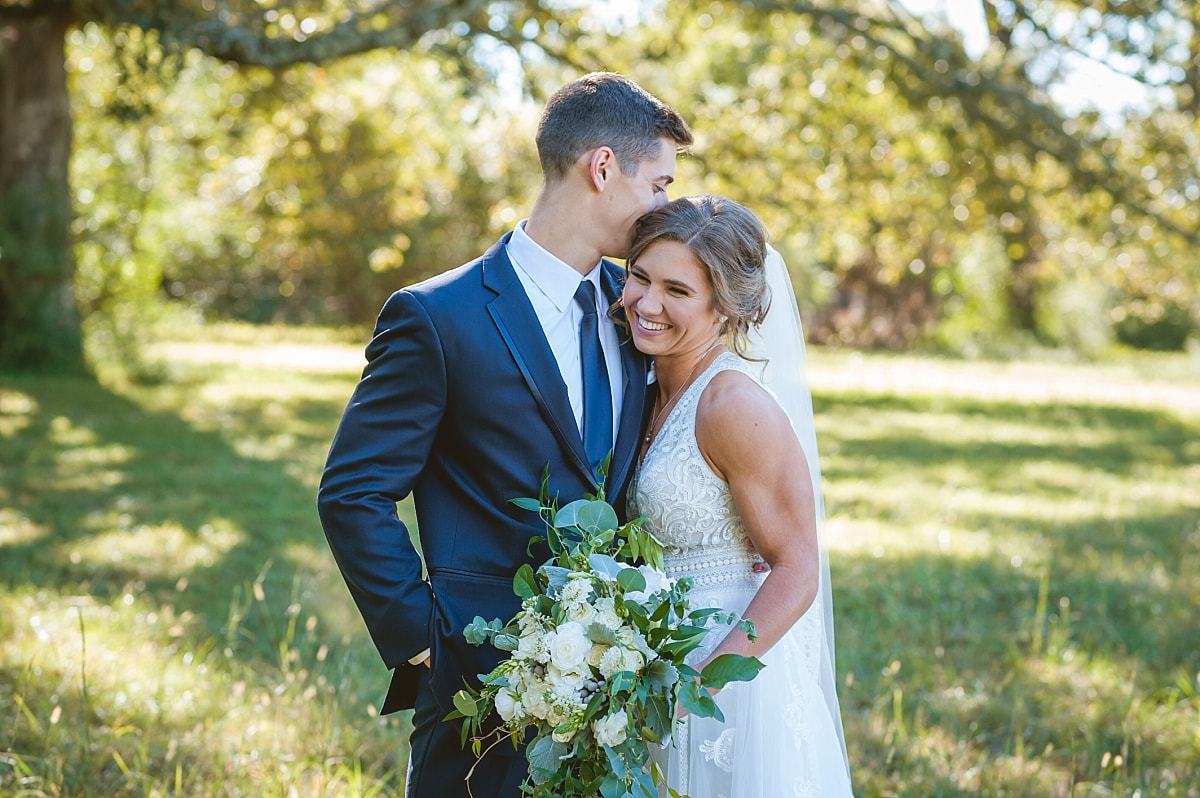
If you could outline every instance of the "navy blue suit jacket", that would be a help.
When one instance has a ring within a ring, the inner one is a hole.
[[[539,516],[510,504],[512,497],[537,497],[543,468],[549,467],[550,493],[565,503],[595,489],[563,380],[534,310],[506,254],[507,235],[479,259],[430,280],[394,293],[384,305],[366,352],[368,363],[334,437],[318,495],[318,508],[328,542],[384,662],[395,671],[381,711],[387,713],[413,706],[417,673],[407,660],[428,647],[432,650],[434,692],[445,713],[450,711],[452,694],[496,664],[500,654],[489,646],[471,647],[462,640],[462,631],[475,615],[507,621],[520,607],[511,585],[515,570],[528,561],[528,538],[545,533]],[[609,500],[621,511],[644,417],[647,360],[621,335],[625,394],[606,491]],[[414,499],[427,577],[394,504],[411,493]],[[622,269],[605,260],[601,283],[610,302],[619,297]],[[535,566],[549,555],[542,548],[533,553]]]

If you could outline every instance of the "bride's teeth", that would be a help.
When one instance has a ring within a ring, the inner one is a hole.
[[[651,322],[643,318],[641,320],[641,324],[645,329],[653,331],[659,331],[667,329],[669,325]]]

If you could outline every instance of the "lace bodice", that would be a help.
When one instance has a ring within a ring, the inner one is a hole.
[[[700,398],[708,384],[720,372],[733,368],[752,376],[749,366],[736,355],[726,352],[718,356],[681,396],[662,426],[634,477],[629,503],[632,517],[645,516],[645,527],[665,545],[669,570],[687,569],[695,580],[698,589],[727,581],[734,574],[752,574],[751,565],[757,558],[733,502],[727,483],[714,473],[700,452],[695,433],[695,419]]]
[[[630,517],[644,516],[644,527],[664,544],[666,575],[676,578],[688,575],[693,581],[693,605],[721,606],[725,609],[741,612],[767,575],[753,572],[753,564],[762,559],[757,555],[734,504],[728,484],[713,471],[699,450],[695,430],[696,413],[703,391],[717,374],[727,370],[741,371],[757,381],[752,366],[733,353],[723,352],[685,391],[669,415],[632,479],[628,503]],[[817,599],[797,625],[797,630],[805,640],[805,669],[815,673],[822,613]],[[692,653],[702,657],[719,642],[721,635],[710,635],[706,645]]]

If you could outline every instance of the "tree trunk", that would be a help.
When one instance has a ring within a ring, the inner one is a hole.
[[[71,120],[65,68],[65,36],[71,21],[64,16],[43,16],[0,24],[0,368],[66,371],[82,368],[82,339],[79,317],[72,291],[74,267],[70,241],[71,203],[68,176],[71,142]]]

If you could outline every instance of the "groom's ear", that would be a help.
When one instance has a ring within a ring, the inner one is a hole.
[[[594,149],[588,159],[589,178],[598,192],[604,192],[615,170],[619,168],[616,156],[612,149],[606,145]]]

